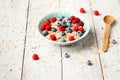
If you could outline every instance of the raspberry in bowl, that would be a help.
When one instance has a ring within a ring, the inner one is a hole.
[[[56,13],[52,13],[47,15],[43,18],[42,19],[39,23],[38,29],[39,29],[40,34],[42,35],[44,39],[52,43],[60,45],[69,45],[74,43],[80,40],[86,36],[89,32],[90,28],[88,23],[82,16],[69,13],[70,12],[54,12]]]

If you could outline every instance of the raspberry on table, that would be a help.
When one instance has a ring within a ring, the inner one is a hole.
[[[56,22],[57,18],[56,20],[56,17],[53,17],[51,18],[52,22]]]
[[[100,14],[98,10],[95,10],[94,13],[94,15],[98,16]]]
[[[74,36],[69,36],[69,41],[71,41],[75,40]]]
[[[51,40],[55,41],[56,40],[56,36],[53,34],[51,34],[50,37]]]
[[[33,54],[32,58],[34,59],[32,60],[38,60],[39,58],[38,54],[34,53],[36,54]]]
[[[61,25],[59,28],[60,31],[65,31],[65,27]]]
[[[83,13],[87,12],[85,11],[84,8],[80,8],[80,12]]]

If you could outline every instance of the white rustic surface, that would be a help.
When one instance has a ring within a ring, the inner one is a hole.
[[[120,0],[85,0],[50,0],[0,0],[0,80],[119,80],[120,78],[120,57],[119,59],[120,51],[120,33],[119,28],[120,30],[120,25],[119,21],[120,17],[119,10],[120,12]],[[41,18],[50,13],[50,12],[54,12],[57,11],[68,11],[77,14],[77,15],[81,15],[86,18],[90,24],[91,29],[89,34],[87,37],[80,41],[70,46],[59,46],[48,43],[39,35],[38,28],[38,24]],[[108,52],[104,53],[102,50],[102,44],[105,26],[103,21],[103,17],[108,14],[113,16],[117,22],[111,27],[110,42]],[[37,61],[32,60],[32,56],[36,52],[40,57],[41,58]],[[85,7],[86,13],[82,15],[79,11],[80,7]],[[99,11],[101,15],[100,16],[96,16],[93,14],[94,10],[99,10]],[[93,64],[93,66],[89,66],[85,64],[87,60],[91,60]],[[70,58],[64,58],[64,53],[68,53],[70,56]],[[111,42],[114,38],[117,42],[117,44],[112,44]]]

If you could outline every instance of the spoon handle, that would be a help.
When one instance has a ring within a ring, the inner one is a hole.
[[[108,48],[109,39],[110,31],[110,24],[106,24],[105,33],[104,34],[103,47],[103,51],[106,52]]]

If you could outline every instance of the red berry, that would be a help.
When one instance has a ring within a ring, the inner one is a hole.
[[[79,28],[79,32],[80,30],[83,34],[84,32],[84,28]]]
[[[72,24],[76,24],[77,22],[77,20],[75,18],[72,22]]]
[[[65,27],[61,25],[59,28],[60,31],[65,31]]]
[[[38,60],[39,58],[40,57],[36,54],[33,54],[32,58],[34,59],[32,60]]]
[[[76,18],[77,22],[80,22],[80,19],[78,18]]]
[[[71,16],[70,19],[71,21],[75,19],[75,16]]]
[[[80,8],[80,12],[82,13],[86,13],[85,12],[84,8]]]
[[[53,34],[51,34],[50,37],[51,40],[55,41],[56,40],[56,36]]]
[[[81,26],[85,25],[84,24],[81,20],[78,24]]]
[[[69,36],[69,41],[71,41],[75,40],[74,36]]]
[[[99,11],[95,10],[94,13],[94,15],[98,16],[99,15]]]
[[[40,27],[40,31],[41,29],[42,31],[46,29],[45,23],[44,25],[43,23]]]
[[[51,30],[51,25],[47,25],[45,29],[49,31]]]
[[[45,25],[49,25],[50,24],[50,20],[48,18],[44,23]]]
[[[53,23],[54,22],[57,20],[56,17],[52,17],[51,19]]]
[[[74,26],[73,29],[74,31],[78,31],[79,29],[79,27],[78,26]]]

